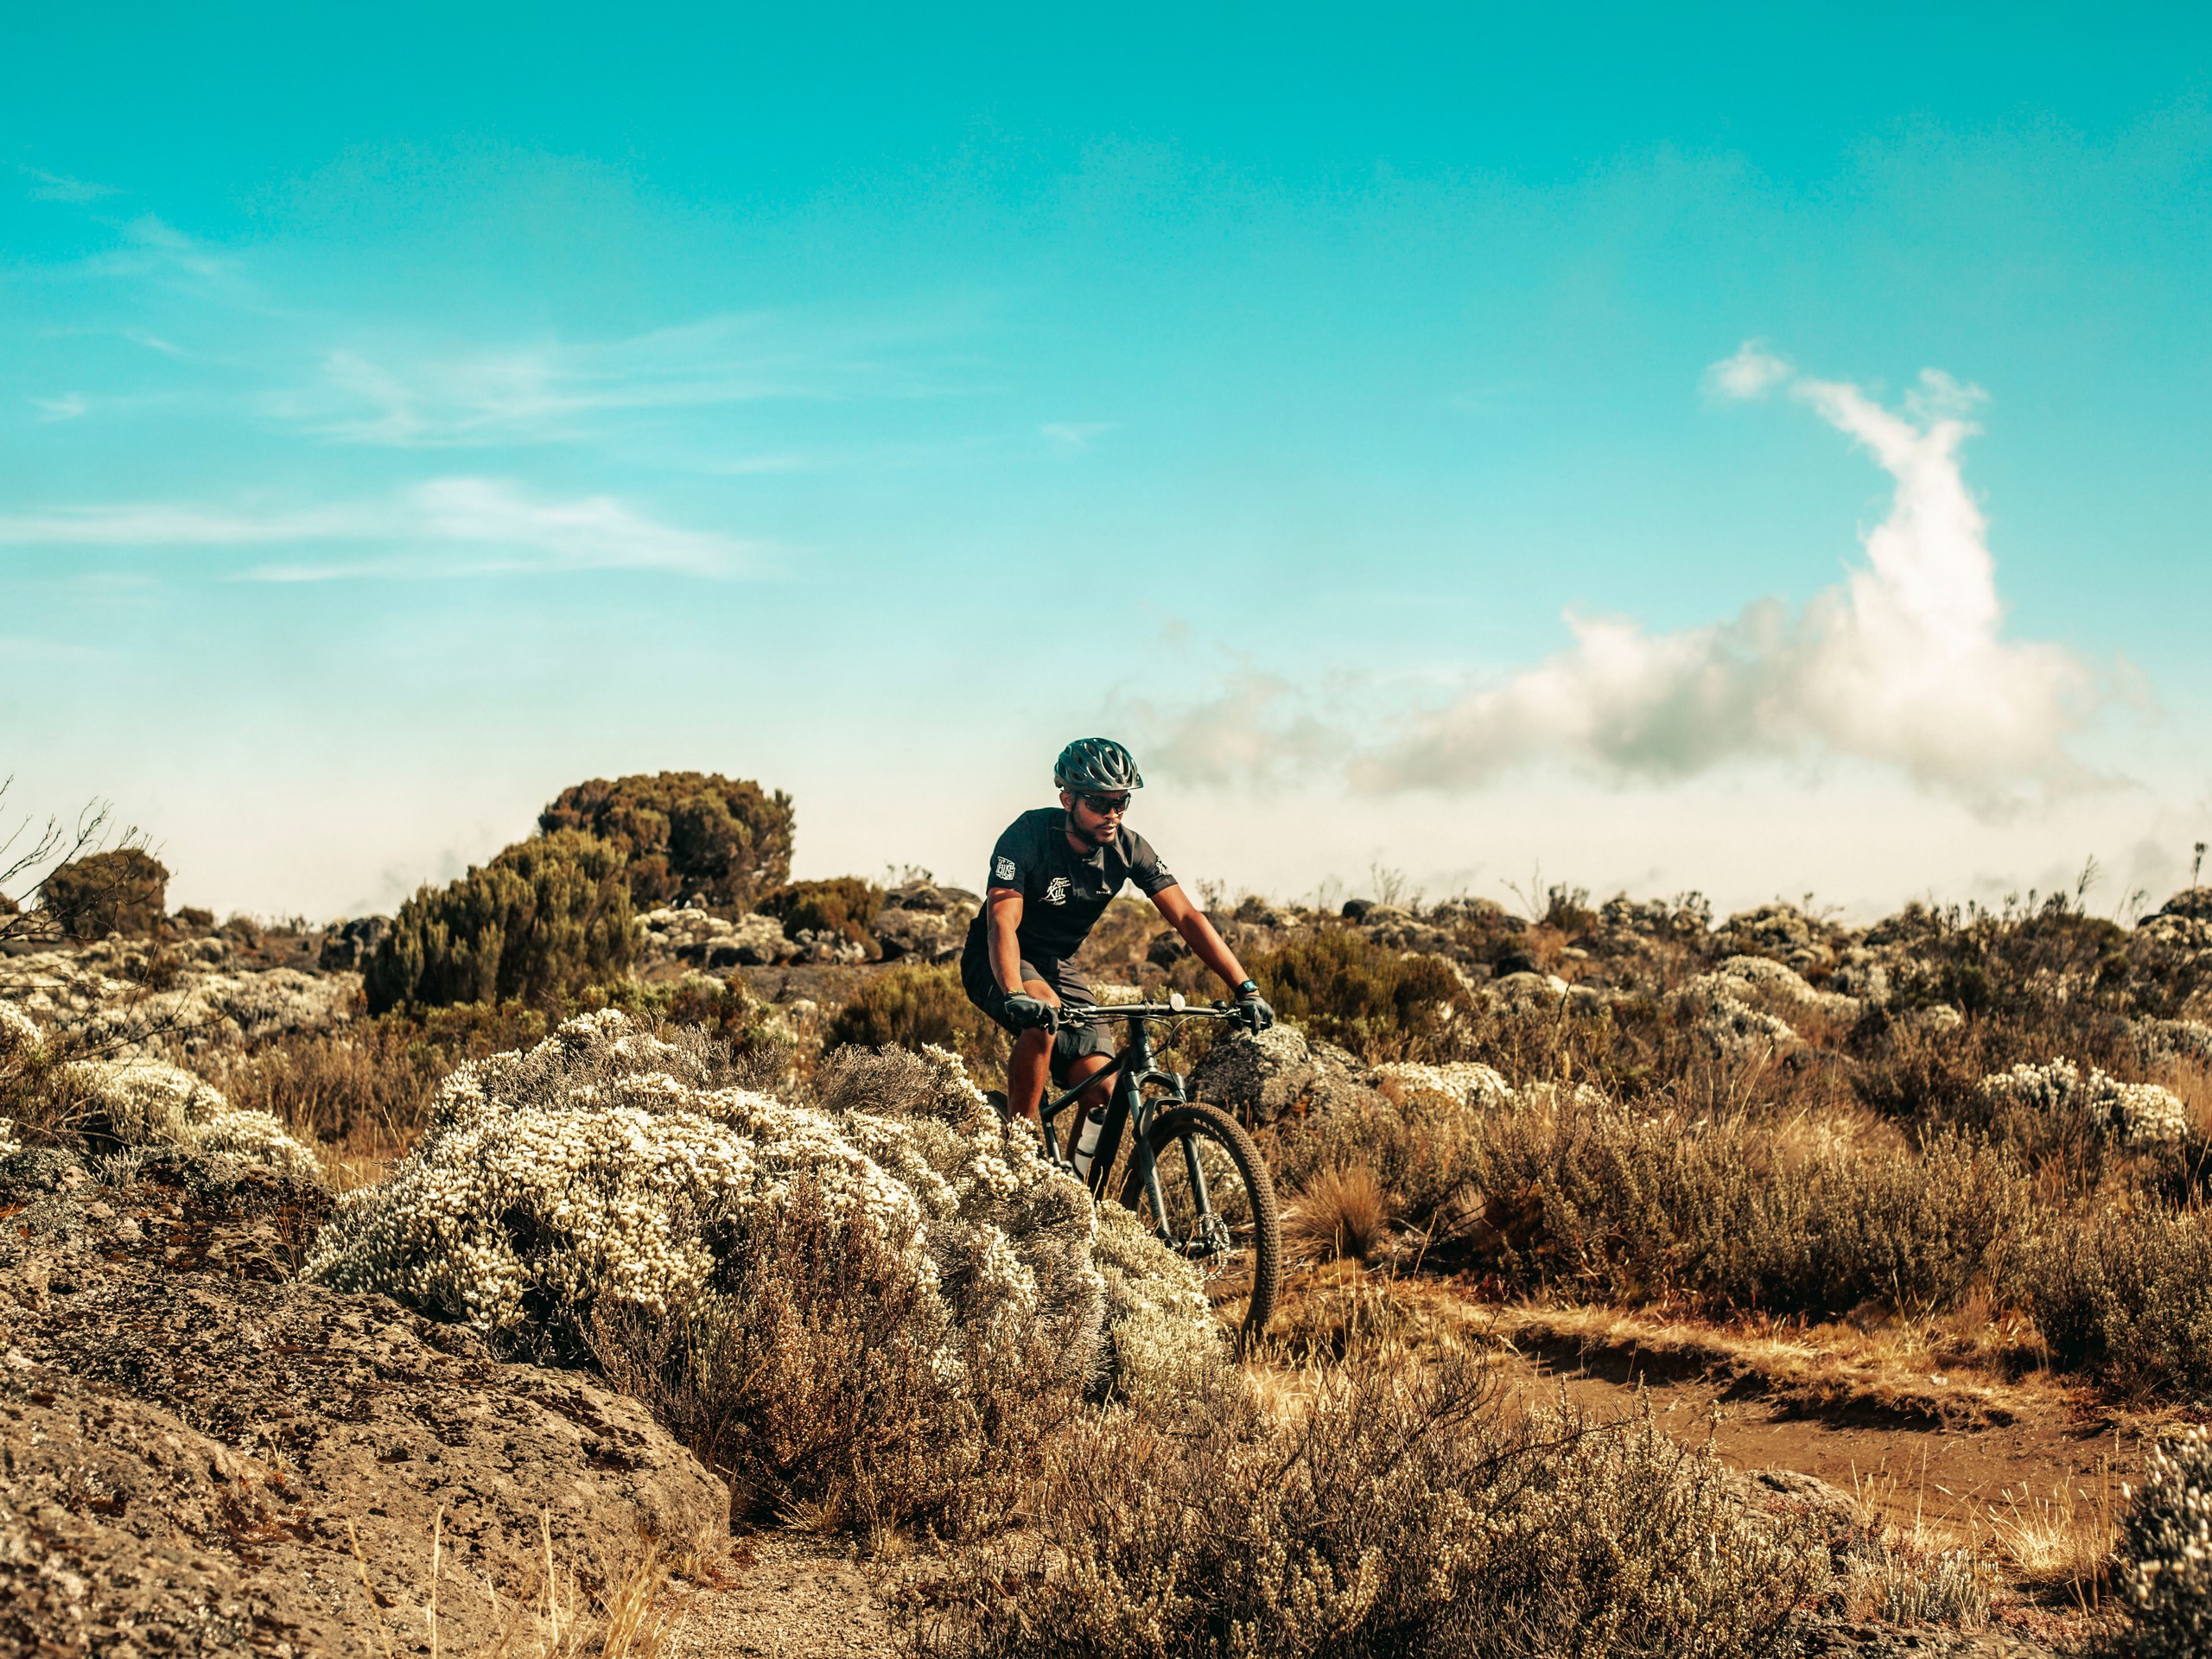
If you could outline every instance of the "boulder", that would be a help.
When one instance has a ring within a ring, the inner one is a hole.
[[[908,958],[937,963],[952,960],[959,956],[969,925],[982,906],[980,898],[963,889],[939,887],[927,880],[916,880],[891,890],[887,895],[873,925],[873,933],[885,961]]]
[[[1487,1110],[1512,1105],[1515,1094],[1501,1073],[1484,1064],[1464,1062],[1433,1065],[1413,1062],[1393,1062],[1376,1066],[1373,1075],[1377,1084],[1387,1080],[1402,1091],[1429,1093]]]
[[[1265,1124],[1296,1107],[1324,1104],[1332,1092],[1364,1088],[1368,1069],[1348,1052],[1325,1042],[1313,1042],[1290,1024],[1280,1022],[1260,1034],[1243,1033],[1216,1043],[1189,1075],[1191,1095],[1220,1105],[1249,1123]]]
[[[324,931],[316,963],[322,972],[363,972],[379,944],[391,931],[391,919],[387,917],[378,915],[345,920]],[[218,938],[192,942],[198,948],[225,944]]]

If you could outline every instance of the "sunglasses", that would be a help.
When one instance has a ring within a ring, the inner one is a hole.
[[[1129,794],[1106,795],[1077,791],[1077,798],[1094,814],[1103,817],[1113,816],[1122,813],[1130,803]]]

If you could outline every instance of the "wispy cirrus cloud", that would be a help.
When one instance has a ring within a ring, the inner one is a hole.
[[[30,181],[26,194],[34,200],[85,205],[121,194],[116,187],[85,181],[18,162],[18,174]]]
[[[215,507],[188,501],[60,507],[29,514],[0,515],[0,545],[130,549],[323,547],[333,553],[253,567],[241,574],[252,580],[296,582],[624,569],[721,577],[757,573],[770,552],[762,543],[666,523],[609,494],[547,499],[505,480],[451,476],[411,486],[387,499],[298,509]]]
[[[778,400],[829,402],[955,396],[967,390],[972,368],[940,347],[946,325],[881,321],[838,323],[765,312],[718,315],[680,327],[606,341],[543,340],[446,353],[413,344],[342,346],[323,353],[315,380],[268,394],[267,411],[336,442],[408,448],[573,442],[608,418]]]

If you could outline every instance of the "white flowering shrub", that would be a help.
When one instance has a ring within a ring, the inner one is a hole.
[[[281,1122],[266,1112],[233,1109],[219,1091],[188,1071],[162,1062],[143,1059],[74,1061],[60,1067],[59,1084],[74,1100],[82,1128],[130,1147],[172,1147],[198,1156],[222,1155],[271,1168],[297,1179],[321,1180],[321,1163],[314,1151],[289,1134]]]
[[[2191,1659],[2212,1650],[2212,1440],[2202,1428],[2190,1430],[2183,1439],[2155,1445],[2145,1459],[2142,1484],[2122,1524],[2115,1554],[2120,1591],[2131,1618],[2129,1651],[2141,1659]]]
[[[1001,1120],[950,1052],[842,1052],[825,1058],[805,1103],[738,1085],[728,1054],[696,1030],[662,1039],[613,1010],[569,1020],[537,1047],[463,1065],[444,1081],[423,1139],[381,1185],[347,1195],[312,1252],[307,1275],[342,1288],[378,1292],[481,1331],[507,1353],[588,1357],[724,1474],[740,1513],[865,1531],[905,1523],[961,1533],[1010,1514],[1044,1447],[1088,1392],[1110,1388],[1133,1403],[1164,1400],[1229,1374],[1226,1350],[1194,1270],[1115,1207],[1096,1214],[1084,1187],[1042,1163],[1028,1128]]]
[[[1045,1321],[1077,1370],[1103,1363],[1109,1321],[1122,1363],[1217,1345],[1193,1269],[1149,1240],[1113,1242],[1116,1270],[1146,1290],[1112,1297],[1093,1251],[1099,1224],[1083,1188],[1040,1163],[1028,1130],[1000,1121],[950,1053],[885,1058],[868,1071],[884,1098],[866,1100],[868,1078],[827,1066],[821,1106],[800,1105],[720,1081],[713,1046],[692,1033],[664,1041],[611,1010],[569,1020],[537,1047],[463,1065],[444,1082],[423,1138],[382,1184],[348,1194],[317,1243],[306,1274],[341,1288],[380,1292],[435,1315],[467,1323],[512,1350],[572,1339],[602,1301],[676,1317],[722,1290],[730,1259],[771,1227],[803,1184],[839,1227],[861,1228],[892,1250],[927,1294],[940,1372],[964,1363],[957,1335],[980,1321],[1023,1332]]]
[[[333,1030],[349,1020],[361,985],[358,974],[320,975],[283,967],[259,971],[224,971],[220,954],[184,955],[171,988],[152,991],[129,976],[144,970],[144,952],[113,944],[101,944],[79,951],[45,951],[0,961],[0,1007],[44,1019],[56,1040],[112,1058],[151,1058],[179,1047],[192,1052],[241,1047],[282,1033]]]
[[[40,1027],[29,1014],[10,1001],[0,999],[0,1064],[15,1064],[35,1058],[44,1048],[44,1039]]]
[[[2017,1109],[2050,1120],[2078,1116],[2096,1131],[2113,1135],[2133,1148],[2178,1146],[2188,1128],[2187,1108],[2176,1094],[2159,1084],[2125,1084],[2094,1066],[2085,1075],[2071,1061],[2058,1059],[2040,1065],[2023,1064],[1983,1078],[1980,1087],[1984,1099],[1992,1108]]]
[[[1747,1058],[1798,1046],[1802,1037],[1781,1009],[1794,1016],[1814,1012],[1841,1023],[1857,1019],[1863,1006],[1857,999],[1817,989],[1784,963],[1762,957],[1736,956],[1725,959],[1713,971],[1694,976],[1673,995],[1675,1006],[1693,1016],[1697,1032],[1710,1050],[1721,1056]]]

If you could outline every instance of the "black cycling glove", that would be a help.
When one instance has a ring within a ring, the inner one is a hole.
[[[1255,1033],[1269,1028],[1274,1022],[1275,1015],[1271,1007],[1260,994],[1255,982],[1248,979],[1236,988],[1238,1001],[1237,1011]]]
[[[1050,1028],[1055,1022],[1055,1011],[1050,1004],[1025,994],[1015,994],[1007,996],[1004,1005],[1007,1017],[1018,1029]]]

